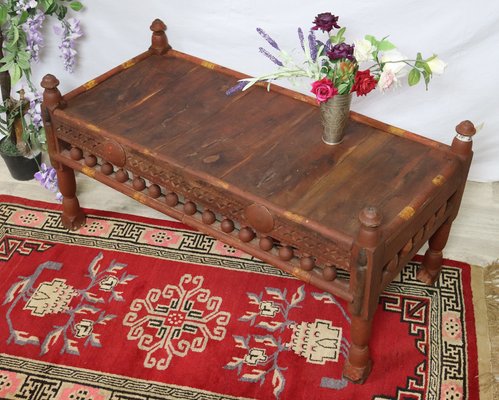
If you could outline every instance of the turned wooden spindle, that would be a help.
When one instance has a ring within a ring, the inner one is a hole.
[[[161,189],[159,185],[155,184],[151,184],[148,188],[148,192],[151,197],[157,199],[155,198],[159,198],[161,195]]]
[[[231,233],[235,228],[233,221],[229,219],[224,219],[221,223],[221,230],[225,233]]]
[[[197,207],[195,203],[191,201],[188,201],[184,204],[183,209],[185,213],[185,214],[193,216],[197,211]]]
[[[165,201],[167,205],[171,207],[175,207],[179,202],[178,194],[171,192],[165,196]]]
[[[106,162],[102,164],[100,170],[101,168],[101,172],[105,175],[110,175],[114,172],[114,168],[113,165],[107,162]]]
[[[127,182],[129,178],[128,172],[126,170],[120,169],[116,172],[115,177],[115,178],[118,182],[123,183]]]
[[[215,213],[209,210],[204,210],[202,214],[202,222],[205,224],[209,225],[213,224],[216,220],[216,216]]]
[[[158,55],[166,53],[171,47],[168,42],[167,37],[165,33],[167,26],[159,19],[155,19],[152,23],[150,27],[151,31],[153,32],[151,40],[151,45],[149,49],[153,53]]]

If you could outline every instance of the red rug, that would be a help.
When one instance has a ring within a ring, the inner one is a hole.
[[[412,262],[382,296],[374,323],[372,346],[374,368],[365,385],[353,385],[341,379],[341,368],[349,347],[349,320],[345,303],[251,257],[181,224],[107,212],[88,210],[88,224],[77,232],[69,232],[59,223],[60,206],[0,195],[0,397],[10,399],[62,399],[85,400],[118,399],[224,399],[245,398],[268,399],[430,399],[447,400],[478,399],[477,356],[469,265],[447,260],[439,284],[430,288],[414,280],[419,261]]]

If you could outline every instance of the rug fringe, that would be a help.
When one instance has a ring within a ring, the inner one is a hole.
[[[492,361],[495,360],[499,360],[499,260],[485,267],[484,272],[484,281],[485,297],[487,309],[489,330],[489,336],[491,344],[491,349],[492,371],[483,381],[484,383],[482,389],[487,390],[492,387],[493,399],[499,399],[499,363]]]

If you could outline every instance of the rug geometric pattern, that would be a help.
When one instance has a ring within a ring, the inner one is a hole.
[[[59,206],[0,195],[0,397],[20,399],[235,399],[246,398],[269,399],[444,399],[449,400],[478,399],[476,345],[469,265],[447,260],[439,282],[430,288],[415,279],[420,260],[411,262],[381,296],[372,338],[373,370],[365,385],[348,384],[341,376],[342,365],[348,354],[350,320],[345,303],[242,252],[178,223],[106,212],[89,210],[86,225],[74,233],[61,226]]]

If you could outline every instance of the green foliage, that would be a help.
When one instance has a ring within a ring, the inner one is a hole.
[[[8,92],[8,88],[14,87],[20,80],[24,79],[33,91],[34,87],[31,81],[31,55],[28,49],[27,36],[23,28],[28,19],[40,11],[47,16],[53,16],[63,22],[69,10],[80,11],[83,7],[82,2],[70,0],[38,0],[35,8],[29,8],[25,11],[16,10],[19,6],[18,0],[3,0],[0,4],[0,26],[1,30],[0,41],[0,47],[3,52],[3,56],[0,60],[0,73],[8,72],[10,84],[2,80],[2,93]],[[14,120],[21,118],[23,130],[21,135],[17,132],[15,141],[8,140],[13,143],[17,142],[18,147],[23,147],[33,150],[39,148],[45,141],[44,129],[36,128],[31,122],[27,123],[24,118],[27,105],[25,99],[14,100],[11,94],[8,98],[4,98],[0,108],[0,112],[7,116],[4,120],[0,119],[0,133],[9,136],[14,135]]]

